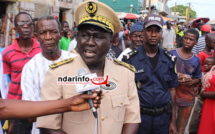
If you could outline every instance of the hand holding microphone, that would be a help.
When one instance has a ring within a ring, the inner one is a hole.
[[[81,84],[83,85],[79,84],[76,84],[76,91],[79,93],[87,93],[85,94],[90,95],[92,94],[92,90],[98,89],[99,87],[98,85],[86,84]],[[93,77],[97,76],[95,75],[97,74],[89,74],[87,70],[88,69],[82,68],[81,67],[78,71],[77,76]],[[88,100],[91,110],[92,109],[94,117],[97,118],[98,114],[97,116],[97,110],[95,106],[94,108],[93,100],[91,99]],[[102,94],[100,93],[99,93],[100,95]]]
[[[69,109],[72,111],[82,111],[90,109],[93,107],[95,108],[99,108],[101,101],[101,96],[104,94],[101,94],[101,93],[97,91],[93,91],[92,94],[80,94],[67,99],[64,101],[67,101],[71,104],[69,105],[70,107]],[[89,100],[91,100],[94,102],[90,104],[93,104],[90,106]]]

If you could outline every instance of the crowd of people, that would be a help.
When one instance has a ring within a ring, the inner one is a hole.
[[[66,20],[60,23],[58,19],[52,16],[47,16],[32,19],[31,15],[25,12],[21,12],[16,15],[14,21],[15,29],[19,36],[14,43],[4,49],[0,56],[1,60],[0,65],[1,76],[0,77],[0,87],[2,100],[0,98],[0,119],[4,119],[8,121],[2,122],[3,129],[9,134],[66,134],[122,134],[184,134],[187,126],[190,134],[213,134],[215,131],[214,120],[215,87],[214,89],[215,69],[214,49],[215,47],[215,34],[210,25],[204,23],[201,19],[195,22],[197,26],[193,28],[186,24],[169,20],[165,22],[160,15],[150,14],[144,18],[139,18],[136,20],[119,20],[115,12],[108,6],[97,1],[89,1],[81,3],[76,9],[75,14],[75,20],[70,30],[70,25]],[[95,74],[99,77],[104,77],[108,75],[108,83],[104,89],[102,86],[91,94],[83,94],[77,93],[77,86],[73,84],[71,85],[64,85],[58,84],[57,78],[67,76],[77,76],[80,68],[85,68],[89,73]],[[93,106],[97,108],[98,116],[96,119],[91,110],[92,106],[88,103],[90,99],[93,99]],[[110,83],[114,83],[116,88],[112,88]],[[0,134],[4,131],[0,130]]]

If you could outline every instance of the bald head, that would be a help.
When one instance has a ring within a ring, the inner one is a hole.
[[[166,23],[167,29],[171,29],[171,21],[169,19]]]
[[[214,49],[215,45],[215,34],[213,33],[208,33],[206,36],[205,40],[206,46],[204,47],[207,47],[209,49]]]
[[[209,33],[207,34],[205,39],[208,40],[214,40],[215,38],[215,34],[213,33]]]

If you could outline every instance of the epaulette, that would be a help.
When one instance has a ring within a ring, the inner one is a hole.
[[[69,62],[73,61],[74,58],[70,58],[63,60],[52,64],[50,65],[48,66],[53,69],[65,64],[69,63]]]
[[[114,59],[114,62],[121,65],[126,67],[132,71],[135,72],[136,71],[135,67],[129,64],[122,61],[121,61]]]
[[[122,61],[127,61],[129,59],[131,59],[129,58],[137,54],[138,52],[136,49],[124,55],[123,56]]]
[[[169,51],[165,50],[164,49],[164,54],[174,62],[176,62],[177,58],[176,56],[172,55]]]

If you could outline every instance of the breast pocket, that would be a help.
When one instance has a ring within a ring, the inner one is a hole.
[[[74,123],[84,123],[88,122],[90,118],[89,117],[90,114],[92,114],[92,111],[90,110],[85,110],[87,111],[77,112],[70,112],[64,113],[65,118],[69,119],[67,118],[69,118],[70,121]],[[69,93],[71,94],[67,94],[66,93],[65,98],[69,98],[74,96],[78,94],[76,93]]]
[[[114,119],[116,122],[120,122],[124,120],[126,105],[130,104],[129,103],[129,101],[126,94],[123,94],[119,95],[111,96],[112,103],[113,109],[113,115]]]
[[[171,83],[172,79],[170,75],[163,75],[164,84],[163,82],[163,84],[164,88],[163,86],[164,91],[170,90],[169,89],[169,85],[168,87],[169,83],[170,81]]]

